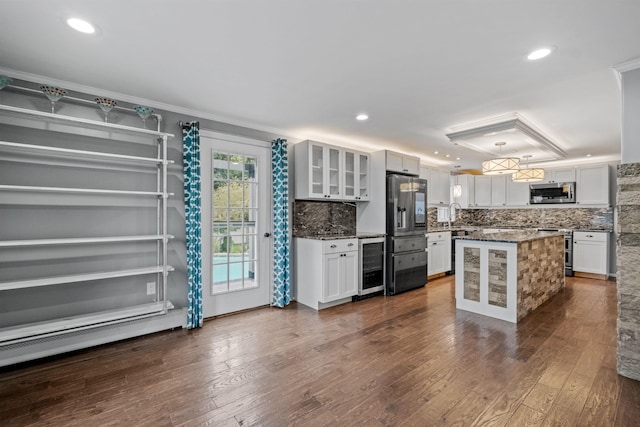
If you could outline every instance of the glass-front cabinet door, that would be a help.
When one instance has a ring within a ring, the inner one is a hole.
[[[320,198],[324,197],[326,193],[325,188],[325,173],[326,169],[325,164],[325,147],[322,145],[313,143],[309,145],[309,159],[310,171],[309,194],[310,197],[316,197]]]
[[[343,199],[363,201],[361,200],[369,200],[369,154],[360,152],[344,150],[344,176]]]
[[[357,200],[369,201],[370,184],[369,186],[370,174],[370,168],[369,155],[365,153],[358,153],[358,196]]]
[[[342,180],[341,149],[330,147],[325,147],[327,157],[326,180],[326,193],[329,198],[340,199],[342,195]]]
[[[351,151],[344,151],[344,182],[343,199],[356,199],[356,189],[357,191],[356,182],[357,178],[356,177],[356,153]]]

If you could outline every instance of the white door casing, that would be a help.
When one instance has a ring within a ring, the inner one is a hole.
[[[271,197],[271,172],[270,149],[268,143],[239,137],[203,131],[201,135],[201,208],[203,265],[202,269],[203,291],[203,313],[205,318],[270,304],[272,292],[271,266],[273,258],[271,232],[272,220]]]

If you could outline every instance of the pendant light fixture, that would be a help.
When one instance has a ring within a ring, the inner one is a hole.
[[[528,159],[533,155],[522,155],[526,162],[526,169],[521,169],[512,175],[512,182],[536,182],[544,180],[544,169],[540,168],[528,168]]]
[[[498,142],[494,144],[499,147],[499,157],[483,162],[482,167],[482,173],[485,175],[490,175],[511,174],[517,172],[519,169],[519,158],[513,157],[501,157],[501,149],[503,145],[506,145],[506,142]]]
[[[462,195],[462,185],[458,183],[458,178],[460,165],[455,165],[454,168],[456,169],[455,176],[455,183],[453,187],[453,195],[454,199],[459,199]]]

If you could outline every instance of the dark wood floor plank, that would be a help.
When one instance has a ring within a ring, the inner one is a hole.
[[[295,303],[284,309],[264,308],[208,320],[202,329],[169,331],[89,349],[64,356],[0,370],[0,425],[21,426],[52,425],[220,426],[228,427],[300,425],[347,426],[374,426],[478,425],[487,426],[535,425],[636,425],[640,415],[640,383],[616,375],[616,289],[610,282],[567,277],[567,287],[516,325],[455,309],[453,277],[446,277],[430,282],[427,287],[392,297],[377,297],[317,312]]]

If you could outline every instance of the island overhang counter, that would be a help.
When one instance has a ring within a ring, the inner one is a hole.
[[[464,236],[455,237],[455,286],[456,308],[516,323],[565,287],[564,264],[564,237],[562,233],[554,232],[542,232],[531,230],[519,230],[506,232],[490,233],[477,232]]]

